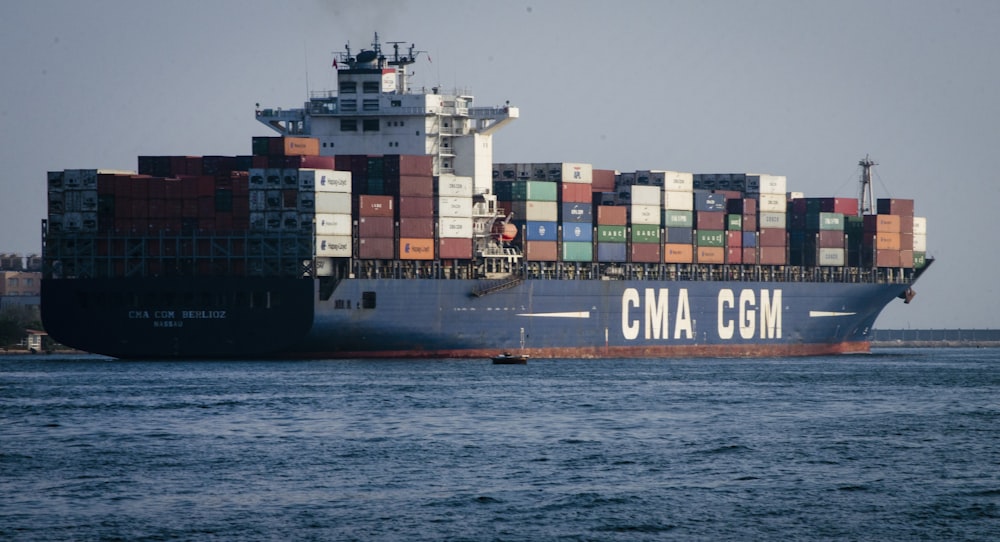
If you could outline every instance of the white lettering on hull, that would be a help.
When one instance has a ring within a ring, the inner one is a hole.
[[[621,297],[621,327],[623,337],[627,340],[636,340],[641,336],[646,340],[692,339],[694,335],[694,325],[687,288],[678,289],[675,302],[671,297],[670,288],[646,288],[641,294],[636,288],[626,288]],[[747,289],[740,290],[739,294],[730,289],[721,289],[717,295],[716,316],[716,330],[718,338],[725,341],[734,339],[737,335],[744,340],[750,340],[757,336],[761,339],[782,339],[782,289],[762,289],[758,291]],[[673,321],[673,335],[668,331]],[[642,318],[635,317],[641,312]]]

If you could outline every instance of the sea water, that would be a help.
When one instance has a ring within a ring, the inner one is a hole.
[[[824,540],[1000,540],[1000,349],[885,349],[869,355],[779,359],[531,360],[526,366],[493,366],[489,360],[396,360],[128,362],[98,357],[0,356],[0,540]]]

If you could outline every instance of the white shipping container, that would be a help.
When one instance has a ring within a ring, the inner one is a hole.
[[[927,234],[927,230],[926,217],[913,217],[913,234],[916,235],[922,234],[925,235]]]
[[[472,197],[459,197],[443,196],[438,198],[438,216],[445,217],[458,217],[471,218],[472,214]]]
[[[441,217],[438,221],[438,236],[441,238],[462,238],[464,239],[473,237],[473,221],[471,217],[464,218],[454,217]]]
[[[758,215],[758,228],[766,228],[787,229],[787,217],[785,212],[760,212]]]
[[[352,257],[352,240],[351,236],[324,236],[316,235],[316,248],[315,255],[319,257]]]
[[[655,225],[659,225],[661,220],[660,205],[639,205],[633,204],[630,208],[630,220],[632,224]]]
[[[786,199],[803,199],[806,197],[805,196],[804,192],[788,192],[786,195]]]
[[[593,174],[592,164],[582,163],[563,163],[554,163],[548,164],[549,168],[549,173],[548,180],[570,183],[592,184]]]
[[[916,232],[913,236],[913,251],[918,252],[927,252],[927,238],[926,234],[916,234]]]
[[[446,174],[440,176],[438,180],[438,195],[444,197],[473,197],[473,177],[456,176]]]
[[[635,185],[630,188],[631,193],[630,202],[634,205],[655,206],[659,207],[661,204],[661,188],[657,186],[647,186]]]
[[[300,169],[298,186],[300,190],[314,190],[317,192],[327,192],[350,193],[352,189],[352,181],[351,172],[322,169]]]
[[[315,226],[317,235],[344,235],[348,236],[352,235],[352,218],[350,214],[317,213],[315,216]]]
[[[663,209],[670,210],[693,211],[694,207],[693,191],[684,191],[666,190],[664,193],[664,202]]]
[[[751,180],[756,180],[758,184],[760,194],[786,195],[787,189],[787,184],[786,177],[782,176],[763,174],[746,174],[747,184],[748,190],[751,185]]]
[[[846,264],[845,249],[839,248],[820,248],[818,251],[818,265],[823,266],[843,266]]]
[[[554,222],[558,221],[559,204],[557,202],[543,201],[526,201],[524,204],[524,212],[519,216],[529,221],[541,221]],[[518,218],[517,213],[514,218]]]
[[[338,192],[315,192],[315,209],[316,213],[351,214],[351,194]]]
[[[775,213],[785,213],[787,209],[786,197],[783,193],[781,196],[769,194],[762,194],[759,196],[758,207],[758,212]]]
[[[652,184],[664,187],[665,190],[678,191],[687,191],[689,192],[693,190],[693,174],[691,173],[663,170],[651,170],[653,180]]]

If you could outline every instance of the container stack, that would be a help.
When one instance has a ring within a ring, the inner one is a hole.
[[[717,191],[699,189],[694,191],[695,225],[695,263],[708,264],[725,264],[725,253],[727,204],[725,194]]]
[[[597,260],[601,262],[627,262],[627,231],[628,217],[627,208],[623,206],[611,206],[599,205],[597,209]]]
[[[301,220],[302,224],[315,227],[316,241],[316,256],[321,258],[338,257],[351,257],[353,246],[352,238],[353,232],[351,210],[351,197],[352,181],[350,172],[321,169],[299,169],[299,199],[301,208],[313,208],[313,214],[304,213]]]
[[[660,186],[642,185],[635,185],[625,187],[630,194],[629,216],[630,240],[631,246],[630,261],[636,263],[658,263],[662,261],[662,241],[660,237],[661,219],[661,206],[662,198]]]
[[[789,203],[790,245],[790,263],[794,265],[815,266],[845,266],[847,261],[847,235],[849,220],[857,216],[858,202],[857,198],[795,198]]]
[[[688,264],[693,263],[694,254],[693,250],[694,230],[694,204],[693,177],[692,173],[670,172],[661,172],[664,177],[663,185],[664,191],[662,222],[665,227],[665,234],[663,254],[665,263],[681,263]]]
[[[561,260],[566,261],[588,262],[594,260],[594,221],[592,197],[592,170],[582,168],[578,163],[568,171],[562,171],[566,165],[560,168],[551,168],[561,170],[562,174],[559,191],[559,201],[561,241]]]
[[[558,247],[558,192],[559,184],[543,180],[515,180],[508,182],[497,182],[494,188],[498,201],[498,206],[513,213],[513,223],[522,234],[518,239],[526,260],[531,261],[557,261],[559,256]],[[531,172],[531,168],[522,168],[517,171]],[[514,167],[526,165],[520,163]]]
[[[474,234],[473,207],[474,181],[472,177],[468,177],[449,175],[442,175],[437,179],[438,237],[438,254],[441,259],[470,259],[473,255],[473,238]]]
[[[759,193],[757,204],[758,215],[757,258],[758,263],[762,265],[786,265],[788,261],[788,237],[786,192],[787,188],[786,178],[782,176],[759,174],[747,174],[745,181],[749,191],[751,186],[758,187]]]
[[[913,200],[893,199],[878,199],[877,204],[877,214],[863,216],[863,232],[861,246],[861,265],[875,267],[895,267],[910,268],[914,267],[913,244],[913,227],[914,223],[913,208]]]

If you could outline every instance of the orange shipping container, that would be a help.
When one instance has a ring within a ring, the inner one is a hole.
[[[562,192],[561,197],[561,202],[592,203],[591,184],[573,183],[561,183]]]
[[[693,245],[689,244],[666,243],[663,250],[665,263],[693,263]]]
[[[399,258],[402,260],[432,260],[434,257],[434,242],[433,238],[400,238],[399,247]]]
[[[879,214],[877,215],[866,215],[863,217],[864,225],[864,231],[868,232],[901,233],[901,220],[899,215]]]
[[[280,154],[286,156],[318,156],[320,153],[319,140],[316,138],[294,137],[282,137],[272,139],[272,146],[270,150],[272,154]]]
[[[725,249],[722,247],[707,247],[699,246],[697,249],[697,263],[710,264],[721,264],[725,263]]]
[[[864,239],[864,246],[871,248],[873,245],[876,250],[893,250],[898,251],[901,247],[901,234],[897,233],[876,233],[867,235]]]

